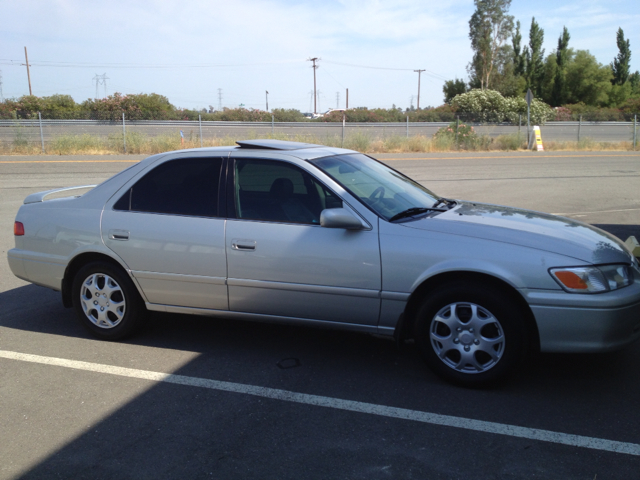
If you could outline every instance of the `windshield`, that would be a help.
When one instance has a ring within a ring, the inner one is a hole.
[[[319,168],[385,220],[389,220],[398,214],[412,208],[431,208],[440,197],[402,174],[371,158],[361,154],[347,154],[310,160],[310,162]]]

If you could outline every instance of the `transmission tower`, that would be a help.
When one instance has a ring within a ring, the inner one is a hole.
[[[340,96],[339,92],[336,92],[336,109],[339,109],[339,102]]]
[[[107,89],[106,80],[109,79],[106,75],[106,73],[102,74],[104,75],[100,75],[96,74],[93,80],[96,84],[96,91],[95,98],[97,101],[99,93],[99,86],[101,83],[104,87],[104,94],[103,98],[106,98],[107,94]]]
[[[222,89],[220,88],[218,88],[218,110],[221,111],[222,111]]]

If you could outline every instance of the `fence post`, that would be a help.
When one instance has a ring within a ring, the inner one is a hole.
[[[346,115],[343,111],[342,128],[342,142],[341,146],[344,147],[345,130],[346,116]]]
[[[126,139],[125,120],[125,114],[123,111],[122,116],[123,134],[123,141],[124,151],[125,155],[127,153],[126,144]]]
[[[41,112],[38,112],[39,121],[40,135],[41,139],[42,153],[45,154],[45,150],[43,134],[42,121],[41,116]]]
[[[580,142],[581,133],[582,115],[579,115],[578,135],[578,142]]]
[[[272,137],[274,134],[274,115],[272,115]]]
[[[407,140],[409,137],[409,117],[407,114],[406,121],[406,134]]]
[[[199,113],[199,124],[200,136],[200,140],[201,148],[203,147],[203,143],[202,124],[201,116]]]
[[[456,121],[455,139],[456,144],[456,148],[459,148],[458,137],[458,132],[459,124],[460,120],[458,115]]]
[[[521,129],[522,114],[519,114],[518,131],[518,148],[520,148]]]
[[[633,147],[634,151],[635,151],[637,143],[637,115],[638,114],[634,115],[634,124],[633,143]]]

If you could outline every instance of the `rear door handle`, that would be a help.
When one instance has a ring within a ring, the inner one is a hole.
[[[252,240],[240,239],[233,239],[231,245],[232,248],[239,251],[254,251],[256,248],[256,242]]]
[[[125,241],[129,239],[129,231],[124,230],[113,229],[109,231],[108,237],[113,240]]]

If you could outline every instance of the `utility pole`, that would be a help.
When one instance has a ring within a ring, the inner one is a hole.
[[[415,73],[416,71],[419,75],[418,87],[417,104],[417,108],[419,111],[420,107],[420,84],[421,72],[423,72],[426,70],[424,69],[417,69],[419,70],[414,70]]]
[[[346,107],[344,108],[348,109],[349,107],[349,90],[350,89],[346,88]]]
[[[218,88],[218,110],[221,111],[222,111],[222,89],[220,88]]]
[[[268,96],[269,92],[268,91],[264,91],[266,92],[266,109],[267,113],[269,111],[268,100]]]
[[[339,92],[336,92],[336,109],[339,109],[339,99],[340,95]]]
[[[314,114],[317,114],[317,104],[316,99],[317,99],[316,78],[316,71],[318,67],[319,66],[315,64],[319,59],[318,57],[314,57],[307,60],[313,62],[312,69],[313,67],[314,81]]]
[[[24,48],[25,52],[25,56],[26,64],[23,65],[26,65],[28,78],[29,92],[30,97],[32,94],[32,90],[31,86],[30,75],[29,66],[30,66],[28,62],[27,47],[25,46]]]

